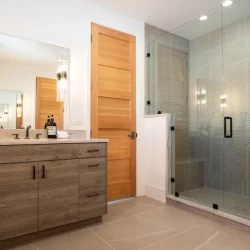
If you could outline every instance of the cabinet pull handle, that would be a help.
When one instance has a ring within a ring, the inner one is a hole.
[[[100,196],[99,195],[99,193],[95,193],[97,194],[90,194],[86,196],[89,198]]]
[[[89,168],[94,167],[99,167],[100,164],[95,164],[91,165],[88,165]]]
[[[43,164],[42,169],[42,178],[45,179],[45,166]]]
[[[91,153],[95,152],[99,152],[101,150],[98,149],[96,150],[87,150],[87,152]]]
[[[37,167],[33,166],[33,178],[35,181],[36,177],[36,168]]]

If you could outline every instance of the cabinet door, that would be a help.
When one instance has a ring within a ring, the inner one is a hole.
[[[11,238],[38,231],[38,163],[21,163],[19,164],[0,164],[0,240]]]
[[[78,221],[78,160],[61,160],[57,161],[41,162],[39,164],[39,230],[43,230],[71,223]]]

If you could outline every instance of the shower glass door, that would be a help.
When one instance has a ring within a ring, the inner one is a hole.
[[[224,156],[223,163],[223,205],[221,209],[227,212],[243,217],[250,218],[250,212],[249,180],[248,147],[250,141],[249,130],[250,90],[250,13],[250,0],[240,0],[232,4],[232,6],[222,9],[223,25],[222,33],[223,47],[223,75],[222,92],[220,98],[220,105],[224,116],[223,120],[224,124],[224,139],[223,152]]]

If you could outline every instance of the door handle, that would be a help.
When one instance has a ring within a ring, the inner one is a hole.
[[[134,131],[131,131],[129,135],[127,136],[130,137],[132,139],[136,139],[137,135],[138,134]]]
[[[35,181],[36,177],[36,168],[37,167],[33,166],[33,178]]]
[[[43,165],[42,168],[42,178],[45,179],[45,165]]]
[[[88,194],[87,197],[90,198],[99,196],[99,193],[95,193],[97,194]]]
[[[224,117],[224,137],[227,138],[232,138],[233,136],[233,124],[232,117]],[[228,136],[227,131],[227,120],[231,121],[230,122],[230,133]]]

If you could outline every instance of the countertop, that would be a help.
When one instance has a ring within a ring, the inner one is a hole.
[[[110,140],[106,139],[92,139],[88,140],[84,139],[14,139],[0,138],[0,146],[9,145],[22,145],[31,144],[35,145],[48,144],[74,144],[93,143],[106,143]]]

